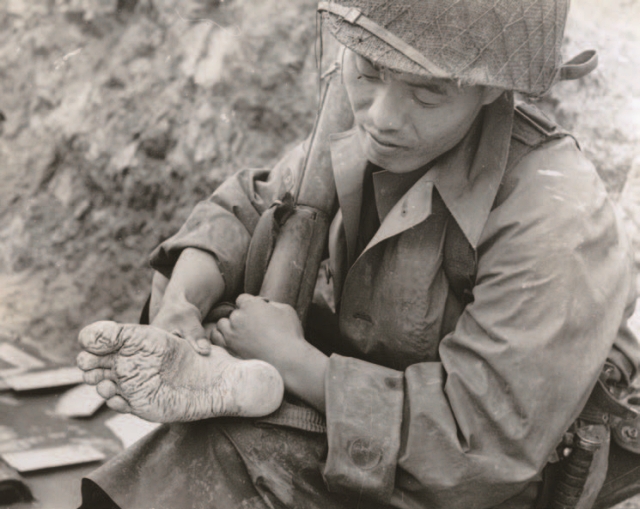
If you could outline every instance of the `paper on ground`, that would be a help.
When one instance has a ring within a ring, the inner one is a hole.
[[[20,472],[27,472],[49,468],[74,465],[96,461],[105,459],[105,454],[91,446],[87,445],[78,445],[73,444],[62,446],[3,453],[2,457],[5,462]]]
[[[44,367],[45,363],[41,360],[21,350],[13,344],[7,343],[0,343],[0,359],[18,368],[28,369],[32,369]]]
[[[78,367],[66,367],[51,370],[25,373],[4,378],[6,382],[13,390],[21,391],[57,387],[82,383],[83,379],[82,372]]]
[[[30,369],[35,369],[44,367],[45,363],[41,360],[21,350],[12,344],[8,343],[0,343],[0,361],[6,365],[13,366],[0,369],[0,390],[5,390],[11,388],[4,379],[24,372]]]
[[[120,439],[124,447],[127,448],[152,431],[161,424],[147,421],[131,414],[121,414],[105,421],[105,425]]]
[[[0,377],[0,392],[10,390],[10,387],[2,377]]]
[[[86,384],[82,384],[67,391],[58,399],[55,410],[56,414],[68,417],[88,417],[92,415],[102,406],[105,401],[97,392],[95,387]]]

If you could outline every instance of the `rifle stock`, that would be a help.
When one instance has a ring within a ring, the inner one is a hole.
[[[311,301],[329,229],[332,212],[335,206],[336,192],[331,161],[329,138],[331,134],[344,131],[353,125],[353,116],[346,92],[338,76],[335,72],[328,78],[309,146],[301,179],[296,193],[294,211],[280,227],[262,283],[259,295],[272,300],[289,304],[294,307],[303,324]]]

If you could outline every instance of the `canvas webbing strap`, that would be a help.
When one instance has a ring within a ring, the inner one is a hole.
[[[268,424],[289,427],[315,433],[326,433],[326,421],[324,416],[312,408],[293,404],[285,400],[276,412],[265,417],[256,420],[256,424]]]
[[[562,65],[560,69],[560,80],[574,80],[584,77],[596,68],[598,64],[598,56],[596,50],[586,50]]]
[[[448,78],[451,76],[410,45],[369,18],[363,15],[361,11],[355,8],[345,6],[331,2],[321,1],[318,5],[318,11],[326,11],[341,17],[348,23],[359,26],[363,28],[406,56],[408,58],[421,66],[436,78]]]

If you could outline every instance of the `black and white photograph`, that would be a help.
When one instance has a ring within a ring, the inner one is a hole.
[[[0,507],[12,509],[640,509],[640,0],[0,0]]]

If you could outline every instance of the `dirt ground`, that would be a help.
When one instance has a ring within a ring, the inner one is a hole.
[[[314,0],[1,0],[0,15],[0,338],[20,336],[24,341],[37,343],[52,358],[70,361],[77,351],[75,339],[81,326],[100,319],[136,322],[152,277],[146,256],[161,240],[174,233],[197,201],[204,198],[230,173],[242,167],[270,165],[285,149],[308,134],[314,117],[317,94],[314,47]],[[600,67],[580,82],[562,83],[538,103],[564,127],[574,132],[586,153],[593,159],[613,198],[619,200],[628,174],[640,174],[640,79],[640,0],[573,0],[566,38],[566,58],[588,48],[599,49]],[[626,191],[624,201],[636,220],[628,222],[640,257],[639,192]],[[624,507],[640,507],[640,500]]]

